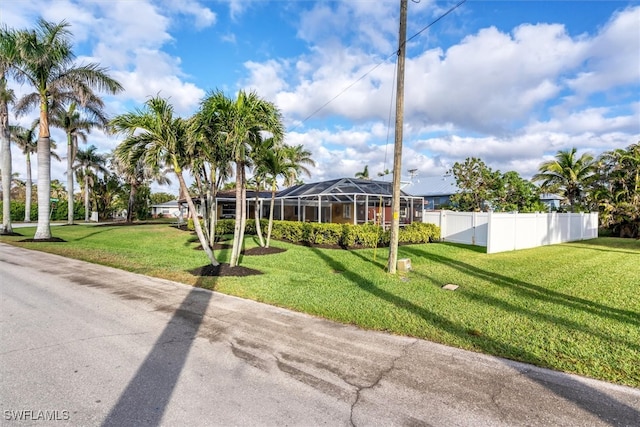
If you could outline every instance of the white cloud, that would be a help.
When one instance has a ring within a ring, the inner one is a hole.
[[[637,85],[640,80],[640,39],[638,27],[640,20],[640,7],[635,7],[616,13],[597,35],[588,42],[588,47],[585,51],[582,59],[586,64],[586,69],[580,72],[574,77],[568,79],[567,85],[583,96],[596,92],[604,91],[619,85],[625,85],[630,84]]]

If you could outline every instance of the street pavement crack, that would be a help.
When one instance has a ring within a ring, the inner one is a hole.
[[[353,420],[354,411],[360,400],[363,391],[375,388],[384,378],[386,376],[396,368],[396,364],[408,354],[410,349],[420,341],[416,339],[404,346],[402,352],[396,357],[392,360],[390,366],[385,369],[380,371],[377,377],[372,384],[365,386],[358,386],[354,384],[348,383],[356,388],[356,398],[351,406],[349,422],[351,426],[356,427],[356,425]]]

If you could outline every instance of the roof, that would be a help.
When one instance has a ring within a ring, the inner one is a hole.
[[[179,203],[178,200],[173,200],[167,202],[156,204],[150,205],[153,207],[159,208],[164,207],[177,207]]]
[[[542,201],[559,200],[561,201],[565,199],[561,196],[557,194],[551,193],[541,193],[540,196],[540,198]]]
[[[340,178],[331,180],[313,183],[297,185],[283,190],[277,194],[277,198],[304,198],[321,197],[325,196],[340,201],[356,196],[360,196],[391,197],[393,193],[392,183],[380,181],[352,178]],[[413,197],[409,194],[403,191],[400,193],[405,197]]]
[[[458,188],[455,177],[452,175],[449,174],[445,175],[426,177],[422,177],[403,188],[408,192],[414,195],[426,197],[439,196],[449,196],[458,192]]]

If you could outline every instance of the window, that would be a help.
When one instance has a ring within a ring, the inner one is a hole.
[[[407,208],[405,207],[401,207],[399,213],[400,217],[406,218],[407,216]]]
[[[349,204],[344,204],[343,207],[343,218],[351,218],[351,205]]]
[[[235,206],[234,204],[224,203],[223,205],[222,203],[221,214],[221,218],[224,219],[231,219],[235,218]]]

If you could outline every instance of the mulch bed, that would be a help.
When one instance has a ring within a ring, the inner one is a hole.
[[[285,249],[273,247],[265,248],[267,247],[255,247],[242,251],[242,254],[248,256],[254,256],[267,255],[279,253],[287,251]],[[232,248],[232,244],[220,243],[215,243],[213,249],[213,250],[228,249]],[[193,249],[199,251],[203,250],[202,245],[198,245]]]
[[[15,232],[0,232],[0,236],[23,236],[22,234]]]
[[[50,237],[52,238],[44,239],[35,239],[31,238],[27,239],[19,240],[19,242],[32,242],[36,243],[43,242],[66,242],[66,240],[60,238],[54,237]]]
[[[220,264],[216,266],[209,264],[204,266],[189,270],[189,273],[195,276],[210,277],[244,277],[254,275],[264,274],[257,270],[241,266],[231,267],[227,264]]]

